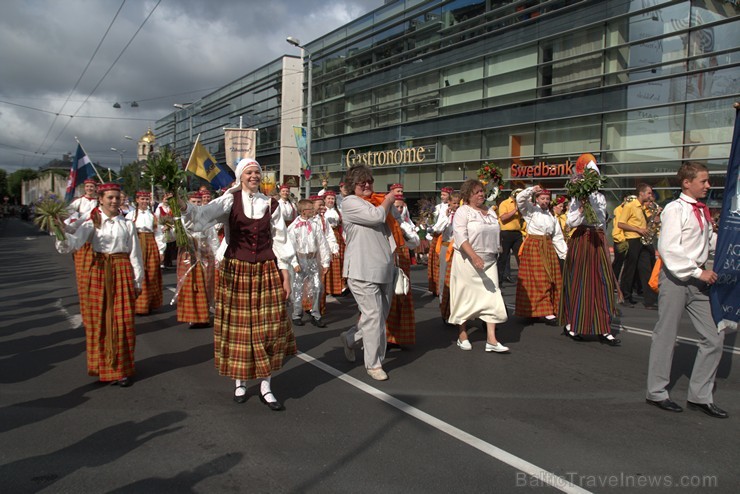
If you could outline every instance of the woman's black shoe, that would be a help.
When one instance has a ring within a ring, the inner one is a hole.
[[[261,402],[268,406],[272,411],[280,411],[284,410],[284,409],[283,405],[279,402],[278,401],[268,402],[265,398],[266,394],[267,395],[273,394],[273,398],[275,396],[274,395],[271,391],[263,395],[263,394],[260,393],[260,398]]]
[[[601,335],[599,340],[603,343],[616,347],[616,346],[620,346],[621,342],[622,341],[612,336],[612,338],[608,338],[607,335]]]
[[[233,398],[236,403],[242,404],[246,402],[247,401],[246,386],[239,386],[235,388],[235,393]],[[245,390],[244,391],[244,394],[238,395],[237,396],[236,391],[241,389]]]
[[[568,331],[566,327],[563,327],[563,332],[562,334],[570,338],[575,341],[582,341],[583,339],[580,335],[576,334],[572,334]]]

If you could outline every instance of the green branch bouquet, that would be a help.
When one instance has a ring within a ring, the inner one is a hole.
[[[484,186],[488,192],[486,200],[490,202],[495,200],[503,189],[504,187],[503,173],[500,167],[492,163],[486,162],[482,164],[477,173],[477,178]]]
[[[35,203],[35,212],[34,223],[43,230],[55,235],[56,239],[60,241],[65,241],[65,235],[60,224],[69,216],[66,203],[53,194],[46,194]]]
[[[569,197],[579,199],[583,205],[585,218],[589,224],[594,224],[598,223],[598,219],[589,199],[590,194],[597,191],[603,186],[606,181],[606,177],[602,176],[595,169],[587,168],[579,172],[578,169],[575,175],[566,182],[565,188]]]
[[[143,178],[148,181],[159,186],[167,193],[173,194],[167,201],[174,218],[174,226],[175,240],[178,247],[187,247],[189,242],[186,230],[181,219],[181,212],[178,199],[187,177],[185,170],[181,167],[179,157],[173,150],[168,147],[163,147],[156,153],[150,154],[147,160],[145,169],[143,173]]]

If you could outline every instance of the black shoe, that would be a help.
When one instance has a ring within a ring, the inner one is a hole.
[[[303,326],[304,324],[304,322],[300,318],[296,318],[292,319],[293,326]]]
[[[703,404],[687,401],[687,408],[694,410],[699,410],[712,417],[719,418],[728,418],[729,414],[725,411],[716,406],[714,403]]]
[[[605,344],[607,344],[614,347],[619,346],[620,346],[621,342],[622,341],[618,339],[613,337],[609,338],[605,335],[600,335],[600,341]]]
[[[319,318],[313,317],[311,319],[311,323],[315,326],[320,328],[324,328],[327,326],[319,316]]]
[[[283,405],[279,402],[278,401],[268,402],[265,398],[266,395],[273,394],[273,398],[274,396],[273,392],[269,392],[264,395],[263,396],[260,392],[260,401],[273,411],[280,411],[284,410],[284,409]]]
[[[644,307],[645,310],[655,311],[659,309],[658,308],[656,305],[650,304],[645,304]]]
[[[559,324],[557,318],[547,319],[546,317],[544,320],[544,323],[548,326],[556,327],[560,325]]]
[[[657,401],[646,399],[646,403],[657,407],[663,410],[674,412],[681,412],[684,410],[680,406],[668,398],[661,401]]]
[[[568,331],[566,327],[563,327],[563,332],[562,334],[570,338],[575,341],[583,341],[583,338],[578,334],[573,334],[573,335]]]
[[[123,378],[118,380],[117,382],[120,387],[130,387],[133,383],[133,379],[129,377],[125,377]]]
[[[233,398],[236,403],[242,404],[246,402],[247,401],[246,386],[239,386],[235,388],[235,393]],[[236,390],[242,389],[243,387],[244,391],[244,394],[240,395],[236,395]]]

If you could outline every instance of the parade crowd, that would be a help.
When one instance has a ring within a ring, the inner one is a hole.
[[[347,361],[356,362],[359,349],[368,375],[379,382],[389,378],[382,365],[388,348],[416,344],[416,328],[413,298],[407,282],[412,264],[427,263],[428,289],[438,298],[443,323],[458,328],[457,349],[472,351],[468,325],[479,319],[486,325],[484,352],[506,353],[512,350],[497,338],[497,327],[509,319],[500,286],[513,283],[510,256],[517,260],[515,316],[561,328],[564,336],[577,341],[593,339],[615,348],[621,345],[611,326],[618,312],[635,306],[635,294],[641,295],[645,310],[659,310],[651,347],[645,401],[671,413],[683,411],[667,393],[679,322],[686,310],[701,339],[689,386],[688,407],[720,419],[729,415],[713,403],[713,383],[722,352],[724,334],[712,322],[707,292],[718,276],[705,266],[717,240],[708,208],[700,202],[710,189],[707,168],[699,163],[684,163],[676,173],[682,195],[660,210],[649,184],[640,184],[610,215],[604,195],[597,189],[584,198],[556,196],[539,185],[516,190],[499,204],[487,205],[486,183],[468,178],[457,191],[445,186],[434,209],[413,219],[399,183],[376,193],[371,168],[361,165],[351,167],[336,192],[324,184],[318,195],[295,202],[285,184],[272,196],[260,192],[262,170],[258,161],[243,158],[236,167],[236,182],[216,197],[205,186],[178,200],[181,216],[174,216],[165,195],[158,204],[148,191],[136,192],[135,205],[128,206],[119,185],[85,181],[85,194],[70,204],[64,239],[56,242],[58,252],[74,254],[80,310],[86,331],[88,374],[126,388],[134,382],[135,315],[146,315],[163,305],[162,270],[177,264],[177,320],[194,328],[214,326],[214,361],[219,374],[233,380],[233,400],[241,404],[247,400],[247,381],[259,380],[259,399],[272,410],[285,409],[272,391],[271,377],[297,349],[294,329],[308,323],[325,328],[326,296],[353,296],[359,313],[352,326],[338,336]],[[584,153],[575,167],[600,172],[594,157]],[[187,246],[175,245],[176,222],[181,222],[187,233]],[[613,259],[606,238],[609,230],[613,240]]]

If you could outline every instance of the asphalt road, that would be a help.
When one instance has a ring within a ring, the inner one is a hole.
[[[577,343],[560,335],[560,330],[514,318],[499,328],[499,339],[512,349],[510,355],[484,353],[485,331],[472,333],[473,352],[462,352],[455,347],[456,331],[441,323],[437,302],[426,290],[426,273],[421,268],[412,272],[416,307],[417,345],[404,350],[390,350],[384,365],[391,380],[374,382],[359,364],[346,363],[337,336],[355,320],[356,308],[350,296],[328,301],[327,328],[297,327],[299,351],[273,379],[273,390],[288,410],[276,414],[258,400],[256,383],[251,383],[248,402],[240,406],[232,401],[232,381],[218,376],[213,365],[212,329],[191,330],[175,321],[174,307],[167,305],[154,314],[137,319],[136,380],[131,388],[102,385],[86,374],[84,336],[80,323],[71,256],[56,254],[51,237],[38,233],[32,225],[13,219],[0,221],[0,484],[4,493],[281,492],[664,492],[738,492],[740,391],[734,333],[727,335],[714,400],[732,415],[728,420],[713,419],[695,410],[671,415],[643,402],[651,330],[658,313],[628,308],[620,321],[622,346],[616,349],[593,341]],[[686,317],[674,355],[672,399],[683,405],[696,348],[692,340],[697,337]],[[167,304],[175,283],[173,271],[165,272]],[[506,286],[503,294],[513,304],[514,287]]]

